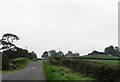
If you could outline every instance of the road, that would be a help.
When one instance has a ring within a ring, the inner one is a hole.
[[[31,63],[25,68],[24,69],[11,72],[6,72],[2,74],[2,80],[45,80],[43,69],[43,65],[42,62],[44,61],[41,60],[39,60]]]

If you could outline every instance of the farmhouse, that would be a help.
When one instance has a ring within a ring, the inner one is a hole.
[[[71,51],[67,51],[69,52],[64,56],[67,57],[78,57],[79,55],[79,53],[75,52],[77,53],[72,53]]]

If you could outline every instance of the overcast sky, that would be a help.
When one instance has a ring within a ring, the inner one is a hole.
[[[86,55],[94,50],[103,51],[105,47],[112,45],[117,46],[118,44],[118,0],[9,0],[1,0],[0,7],[0,36],[1,38],[3,34],[7,33],[11,33],[16,35],[21,39],[18,41],[14,43],[19,47],[26,48],[27,45],[29,51],[35,51],[39,57],[41,56],[44,51],[48,50],[52,50],[54,49],[58,51],[58,49],[59,49],[65,53],[70,50],[74,52],[78,52],[82,55]]]

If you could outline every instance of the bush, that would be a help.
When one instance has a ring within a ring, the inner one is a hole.
[[[17,58],[12,60],[11,59],[12,64],[17,66],[18,68],[20,64],[21,65],[27,62],[27,59],[25,58]]]
[[[2,70],[7,70],[11,69],[10,65],[10,61],[7,56],[8,55],[2,54]]]
[[[68,67],[74,70],[75,71],[86,74],[87,75],[93,77],[102,82],[104,80],[105,81],[112,82],[116,81],[117,82],[119,79],[120,81],[120,76],[119,78],[120,74],[120,67],[116,66],[108,65],[96,62],[84,60],[76,59],[63,59],[56,61],[58,60],[55,60],[51,59],[51,63],[58,65],[63,65]]]

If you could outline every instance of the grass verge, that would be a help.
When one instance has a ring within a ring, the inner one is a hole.
[[[43,65],[44,63],[44,71],[46,78],[46,80],[95,80],[93,78],[86,76],[83,74],[82,74],[75,72],[69,68],[61,66],[57,66],[51,65],[52,64],[48,61],[50,60],[44,60]]]

